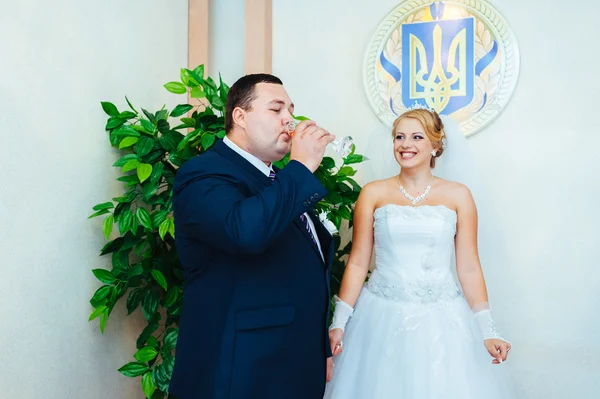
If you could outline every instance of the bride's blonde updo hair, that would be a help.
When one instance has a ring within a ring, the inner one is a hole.
[[[443,123],[439,115],[434,111],[430,111],[426,109],[414,109],[406,112],[401,115],[394,121],[392,134],[395,138],[397,128],[400,121],[407,118],[414,119],[420,122],[424,129],[424,132],[432,143],[434,148],[436,151],[436,155],[431,157],[430,164],[431,169],[435,167],[436,159],[441,156],[444,150],[444,145],[446,136]]]

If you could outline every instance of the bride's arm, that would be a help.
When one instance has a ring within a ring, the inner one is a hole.
[[[501,363],[506,360],[510,345],[502,339],[496,331],[488,301],[488,295],[479,257],[477,240],[478,220],[477,209],[470,191],[466,186],[457,185],[456,191],[457,195],[457,231],[455,239],[457,274],[466,299],[474,313],[474,319],[481,331],[486,348],[494,359],[494,363]]]
[[[488,296],[478,253],[477,234],[478,217],[476,207],[470,191],[466,186],[461,185],[456,188],[457,208],[457,231],[455,239],[456,255],[456,267],[459,280],[466,298],[471,308],[479,304],[488,302]]]
[[[353,308],[357,301],[369,269],[373,246],[373,230],[375,202],[374,197],[374,183],[368,183],[361,191],[354,210],[354,216],[352,249],[342,279],[339,296],[335,298],[335,310],[329,333],[330,344],[334,357],[342,353],[342,342],[345,327],[354,310]]]
[[[354,210],[353,229],[352,247],[342,280],[339,294],[339,298],[353,308],[356,303],[366,278],[368,272],[372,254],[373,246],[373,230],[375,202],[374,188],[373,182],[365,186],[361,191]]]

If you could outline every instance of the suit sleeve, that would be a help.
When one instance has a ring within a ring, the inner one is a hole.
[[[213,173],[200,170],[185,171],[183,175],[177,177],[181,179],[173,196],[175,218],[178,222],[178,229],[183,229],[186,236],[215,247],[232,254],[259,254],[265,251],[273,240],[281,234],[297,216],[310,209],[325,196],[327,192],[318,179],[301,163],[291,160],[277,175],[277,179],[256,195],[250,197],[243,191],[238,177],[218,172]]]

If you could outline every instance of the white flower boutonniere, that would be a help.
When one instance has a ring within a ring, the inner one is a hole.
[[[323,211],[321,211],[319,215],[319,219],[320,221],[329,232],[332,235],[339,233],[335,225],[332,221],[328,219],[328,216],[329,212]]]

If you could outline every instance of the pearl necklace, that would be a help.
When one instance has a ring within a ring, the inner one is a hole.
[[[397,176],[397,180],[399,185],[399,189],[402,194],[414,205],[423,200],[429,193],[431,188],[431,184],[434,178],[433,174],[431,178],[431,179],[423,193],[415,198],[410,195],[400,183],[399,176]]]

